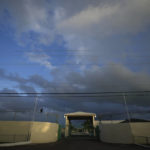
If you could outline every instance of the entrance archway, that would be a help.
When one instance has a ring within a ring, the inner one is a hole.
[[[65,137],[71,136],[70,135],[70,124],[71,120],[90,120],[94,129],[94,137],[95,135],[95,130],[96,124],[95,120],[96,114],[95,113],[81,112],[73,112],[75,113],[70,113],[64,114],[65,119],[66,123],[65,130]]]

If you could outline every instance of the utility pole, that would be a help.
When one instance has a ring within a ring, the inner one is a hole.
[[[133,144],[134,142],[134,136],[132,132],[131,122],[130,124],[131,120],[128,108],[125,94],[123,94],[123,97],[126,111],[129,123],[130,132],[131,132]]]
[[[123,94],[123,98],[124,102],[127,115],[127,117],[130,123],[130,121],[131,121],[128,108],[126,100],[126,98],[125,94]]]
[[[27,139],[30,140],[31,136],[31,132],[33,127],[33,123],[35,119],[35,116],[37,107],[38,97],[36,97],[34,103],[33,114],[31,122],[29,125],[29,131]]]
[[[34,105],[33,116],[32,121],[36,120],[35,119],[36,111],[37,107],[38,97],[36,97],[35,100]]]

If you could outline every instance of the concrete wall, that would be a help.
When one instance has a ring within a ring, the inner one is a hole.
[[[94,127],[95,127],[99,126],[100,122],[101,121],[95,120],[94,123]]]
[[[5,142],[3,143],[10,142],[20,142],[29,140],[30,130],[31,123],[29,122],[25,122],[21,121],[23,122],[9,121],[0,121],[0,141],[1,143]]]
[[[35,122],[17,121],[0,121],[0,142],[3,143],[16,142],[29,141],[29,140],[33,143],[41,143],[52,142],[57,141],[58,128],[58,124],[54,123],[42,122]]]
[[[150,123],[131,123],[132,134],[134,135],[134,143],[141,144],[150,144]]]
[[[32,127],[31,130],[31,139],[30,139],[32,143],[44,143],[53,142],[57,141],[58,137],[58,124],[54,123],[38,122],[34,122]]]
[[[150,137],[150,127],[150,123],[126,123],[110,124],[106,123],[108,124],[100,124],[100,137],[102,141],[110,143],[116,143],[129,144],[133,143],[140,144],[144,144],[148,142],[147,140],[149,140],[150,143],[150,138],[149,139],[146,137]]]
[[[100,123],[105,124],[114,124],[119,123],[125,120],[103,120],[101,121],[100,122]]]
[[[114,143],[118,143],[129,144],[133,143],[133,140],[132,135],[130,131],[131,131],[128,123],[123,123],[125,124],[101,124],[100,127],[100,138],[103,142]]]

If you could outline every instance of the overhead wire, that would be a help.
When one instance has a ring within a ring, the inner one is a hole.
[[[65,93],[7,93],[9,92],[5,93],[0,93],[0,97],[37,97],[35,96],[40,97],[116,97],[126,95],[124,96],[129,96],[129,93],[130,95],[131,96],[148,96],[144,94],[149,93],[150,93],[150,91],[121,91],[119,92],[102,92],[84,93],[86,92],[82,93],[69,93],[71,92],[67,93],[69,92]],[[131,94],[135,94],[133,95],[131,95]]]

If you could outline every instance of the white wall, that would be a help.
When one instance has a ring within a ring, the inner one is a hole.
[[[33,125],[31,129],[31,139],[30,139],[32,143],[44,143],[53,142],[57,141],[58,135],[58,124],[54,123],[38,122],[33,122]]]
[[[42,122],[35,122],[17,121],[0,121],[0,141],[1,143],[8,142],[19,142],[26,141],[30,140],[33,143],[42,143],[53,142],[57,141],[58,128],[58,124],[54,123]]]
[[[149,144],[150,144],[150,123],[148,122],[149,123],[144,122],[146,123],[131,123],[132,134],[134,135],[134,143],[141,144],[147,144],[147,140],[149,140]],[[148,136],[149,138],[147,138]]]
[[[26,122],[22,121],[21,122],[11,121],[0,121],[0,142],[18,142],[27,141],[29,137],[30,130],[31,124],[30,122]]]
[[[101,124],[100,127],[100,137],[103,142],[113,143],[117,143],[130,144],[133,142],[132,134],[131,134],[129,125],[126,123],[122,123],[124,124]]]
[[[100,122],[101,121],[95,120],[94,121],[94,127],[95,127],[99,126]]]
[[[100,123],[105,124],[114,124],[119,123],[125,120],[103,120],[101,121],[100,122]]]
[[[145,144],[147,141],[146,137],[150,137],[150,123],[146,123],[142,122],[144,123],[127,123],[109,124],[100,124],[100,137],[102,141],[110,143],[116,143],[129,144],[134,143],[141,144]],[[150,143],[150,138],[149,141]]]

